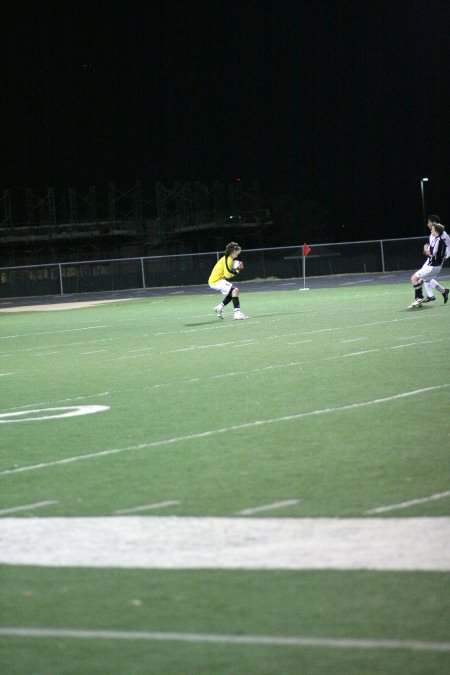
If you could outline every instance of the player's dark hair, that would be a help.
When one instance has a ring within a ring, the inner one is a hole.
[[[440,223],[441,221],[440,216],[435,214],[433,214],[428,216],[427,220],[433,223]]]
[[[234,251],[236,250],[240,250],[241,247],[240,247],[238,243],[234,242],[229,242],[231,243],[227,244],[225,251],[225,255],[228,256]]]

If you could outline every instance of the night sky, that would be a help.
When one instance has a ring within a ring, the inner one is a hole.
[[[2,3],[3,26],[8,32],[2,46],[3,78],[2,105],[7,121],[2,125],[4,145],[0,188],[19,189],[74,186],[87,192],[90,185],[106,186],[110,180],[125,191],[139,178],[149,193],[157,180],[169,185],[176,181],[259,181],[265,205],[284,204],[285,236],[304,218],[305,204],[323,216],[331,241],[418,235],[423,232],[420,177],[430,177],[425,187],[426,212],[439,212],[444,222],[450,221],[450,129],[448,109],[449,76],[450,4],[445,0],[418,0],[204,1],[69,0],[29,2]]]

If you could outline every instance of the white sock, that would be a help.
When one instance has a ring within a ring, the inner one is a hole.
[[[430,282],[424,281],[423,284],[424,287],[426,292],[427,297],[433,297],[433,292],[431,288],[432,283]]]
[[[444,293],[445,289],[445,288],[440,285],[437,281],[433,279],[429,282],[430,286],[437,289],[439,292]]]

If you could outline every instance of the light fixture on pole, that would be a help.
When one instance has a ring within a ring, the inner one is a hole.
[[[425,203],[424,186],[424,182],[428,182],[429,181],[428,177],[424,177],[420,179],[421,190],[422,210],[424,225],[425,223],[426,218]]]

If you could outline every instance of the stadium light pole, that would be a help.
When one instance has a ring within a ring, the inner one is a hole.
[[[425,198],[424,187],[424,183],[429,181],[428,177],[424,177],[420,179],[421,191],[422,208],[423,220],[424,225],[425,223],[426,216],[425,205]]]

